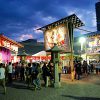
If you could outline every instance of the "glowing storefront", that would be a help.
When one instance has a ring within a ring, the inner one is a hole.
[[[87,38],[86,47],[86,51],[87,59],[92,60],[98,60],[96,61],[100,60],[100,32],[94,32],[90,34],[87,34]]]
[[[8,63],[10,61],[17,62],[17,58],[18,48],[23,47],[22,45],[16,42],[15,41],[8,38],[2,34],[0,34],[0,64],[1,62],[4,63]],[[13,53],[13,60],[12,57],[12,51]]]

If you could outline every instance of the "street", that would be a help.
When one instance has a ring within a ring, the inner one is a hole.
[[[67,75],[62,75],[62,85],[61,87],[56,89],[52,87],[42,87],[42,89],[40,90],[33,90],[32,88],[28,89],[27,88],[25,84],[18,82],[14,82],[12,87],[8,86],[7,88],[7,92],[4,96],[3,92],[2,94],[3,90],[0,86],[0,100],[100,100],[100,75],[96,75],[92,74],[94,75],[90,75],[86,77],[84,77],[80,80],[74,80],[73,83],[70,79],[66,78],[68,79],[65,78],[69,76]]]

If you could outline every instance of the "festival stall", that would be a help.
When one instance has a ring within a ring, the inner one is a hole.
[[[41,51],[31,56],[26,56],[26,61],[29,62],[36,62],[47,61],[47,62],[51,60],[51,55],[47,55],[46,52],[47,51]],[[61,55],[60,58],[62,60],[66,59],[65,58],[65,55]]]
[[[45,61],[50,61],[51,57],[51,56],[46,55],[46,51],[41,51],[31,56],[27,56],[26,59],[28,62],[37,62],[40,61],[38,62]]]
[[[20,43],[15,42],[14,40],[8,38],[2,34],[0,34],[0,63],[7,63],[11,61],[13,62],[17,62],[17,58],[18,48],[23,47]],[[12,57],[12,55],[13,55],[13,56]]]
[[[91,33],[91,35],[87,36],[86,45],[86,57],[87,61],[95,61],[93,60],[99,61],[100,59],[100,33],[98,32],[96,33]]]

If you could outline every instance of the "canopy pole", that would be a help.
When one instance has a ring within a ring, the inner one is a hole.
[[[70,61],[71,71],[71,80],[74,81],[74,67],[73,60],[74,62],[73,56],[74,52],[73,54],[73,24],[74,23],[70,22],[69,21],[68,26],[70,38],[70,43],[71,55]]]

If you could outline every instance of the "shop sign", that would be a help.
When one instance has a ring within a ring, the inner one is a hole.
[[[1,45],[13,51],[18,52],[18,47],[17,46],[12,44],[8,41],[4,40],[2,40],[1,43]]]

